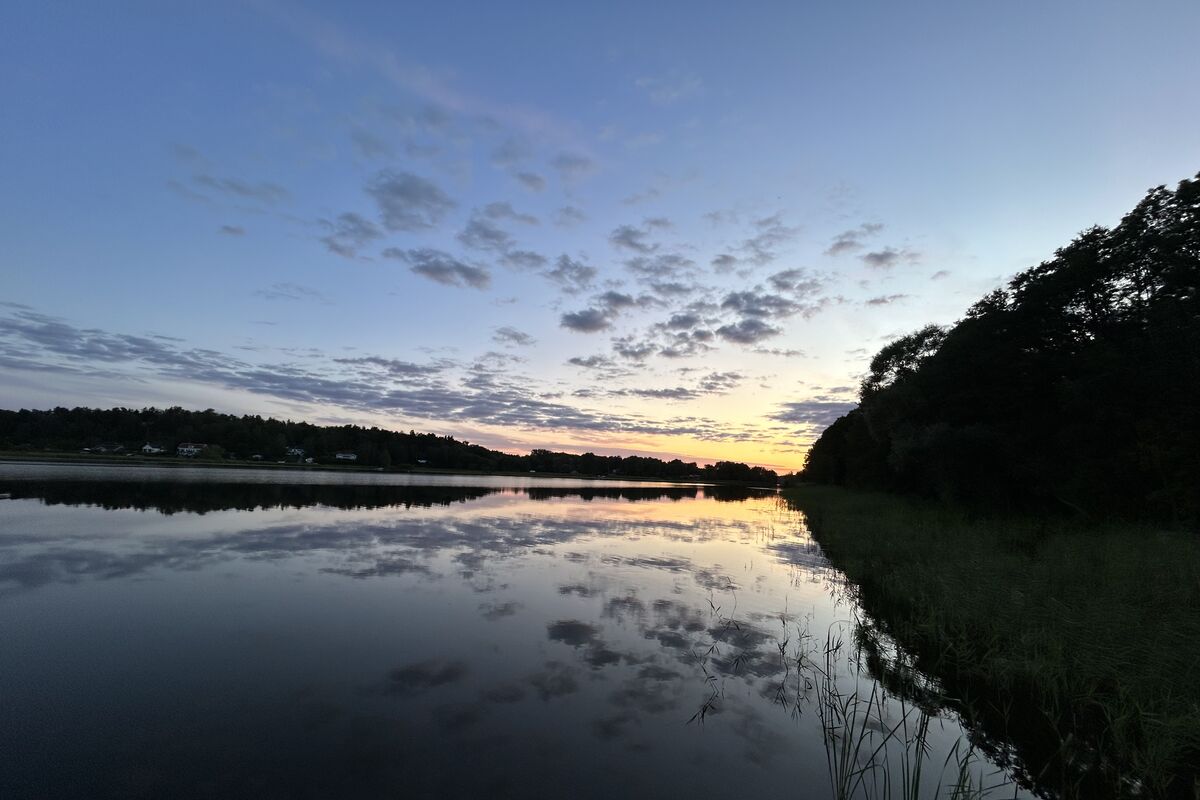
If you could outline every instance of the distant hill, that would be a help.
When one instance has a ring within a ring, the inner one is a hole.
[[[1060,508],[1093,518],[1115,515],[1193,524],[1200,519],[1200,175],[1173,190],[1156,187],[1114,228],[1095,227],[1081,233],[1050,260],[1020,274],[972,306],[961,321],[948,328],[929,326],[886,345],[874,358],[860,389],[860,406],[829,427],[809,451],[802,477],[809,481],[917,493],[994,508]]]
[[[163,451],[153,456],[169,458],[183,451],[200,460],[279,461],[312,461],[390,468],[421,467],[492,472],[544,472],[598,476],[736,481],[774,486],[777,477],[775,471],[734,462],[721,462],[711,465],[638,456],[602,456],[591,453],[573,454],[536,449],[527,455],[512,455],[436,434],[392,431],[375,427],[325,426],[253,416],[235,416],[210,410],[194,411],[176,407],[132,409],[57,408],[49,410],[0,410],[0,449],[21,451],[98,452],[141,453],[144,447]]]

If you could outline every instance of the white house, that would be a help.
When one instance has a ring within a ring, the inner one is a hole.
[[[186,442],[180,443],[177,447],[177,455],[184,457],[195,457],[207,449],[208,445],[203,443],[192,443]]]
[[[141,452],[146,455],[153,455],[165,452],[164,448],[147,443],[141,448]]]
[[[337,452],[335,455],[335,459],[341,461],[356,461],[358,457],[356,453],[350,452]]]
[[[285,454],[289,457],[303,458],[305,452],[304,448],[300,447],[288,447]]]

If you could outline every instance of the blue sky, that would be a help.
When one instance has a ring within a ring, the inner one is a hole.
[[[890,337],[927,323],[952,323],[974,299],[1092,224],[1114,224],[1149,187],[1194,175],[1200,167],[1200,5],[1193,2],[597,4],[211,2],[204,4],[27,4],[9,9],[0,36],[0,241],[0,404],[6,407],[169,404],[443,432],[512,451],[538,447],[741,460],[793,469],[818,431],[847,408],[870,355]]]

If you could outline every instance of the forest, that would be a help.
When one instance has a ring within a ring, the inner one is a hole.
[[[651,457],[560,453],[538,448],[526,455],[513,455],[433,433],[402,432],[350,425],[326,426],[249,415],[241,417],[209,410],[194,411],[181,408],[105,409],[59,408],[48,410],[0,410],[0,450],[22,452],[50,451],[76,453],[86,448],[138,452],[147,443],[165,450],[159,458],[172,458],[179,444],[189,442],[207,445],[196,458],[211,461],[296,461],[302,458],[288,452],[297,448],[317,463],[336,463],[336,453],[354,453],[356,465],[400,469],[416,467],[489,472],[527,472],[740,482],[774,486],[778,477],[773,470],[725,461],[702,466],[677,459],[667,461]]]
[[[802,481],[928,496],[966,506],[998,511],[1058,511],[1084,519],[1127,518],[1190,527],[1200,516],[1200,177],[1174,188],[1156,187],[1114,227],[1091,227],[1040,265],[1024,271],[974,304],[955,325],[930,325],[885,345],[874,357],[860,388],[859,405],[824,431],[808,453]]]

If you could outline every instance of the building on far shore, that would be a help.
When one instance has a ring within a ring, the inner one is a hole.
[[[343,451],[335,453],[335,459],[341,461],[356,461],[358,457],[356,453]]]
[[[203,443],[196,443],[184,442],[177,446],[176,455],[183,457],[195,457],[199,455],[208,448],[208,445]]]
[[[145,455],[155,455],[165,453],[165,448],[147,442],[141,449],[141,452]]]

